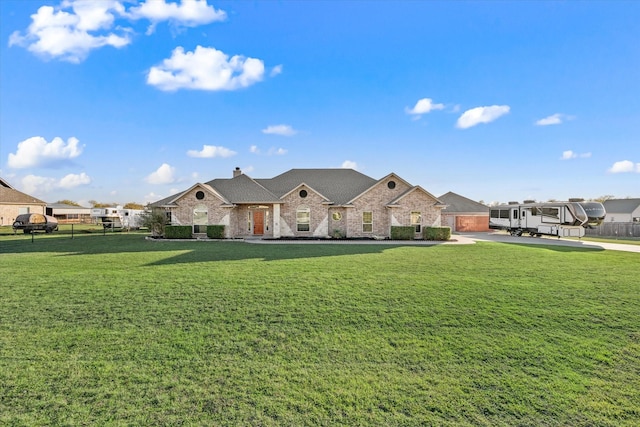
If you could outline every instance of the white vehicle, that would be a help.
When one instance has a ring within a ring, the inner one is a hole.
[[[126,209],[122,208],[122,206],[115,206],[117,207],[99,208],[93,208],[91,211],[91,217],[98,223],[102,224],[104,228],[112,228],[110,229],[119,228],[139,228],[141,225],[141,215],[144,210]]]
[[[548,202],[546,203],[535,203],[513,204],[494,206],[490,208],[489,229],[507,230],[512,236],[520,236],[524,233],[528,233],[532,236],[548,235],[562,237],[584,237],[586,228],[600,225],[604,220],[606,213],[603,204],[596,202]]]

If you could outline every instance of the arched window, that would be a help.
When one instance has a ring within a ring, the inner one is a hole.
[[[310,231],[310,209],[306,206],[300,206],[297,208],[296,215],[297,231],[302,232],[306,232]]]

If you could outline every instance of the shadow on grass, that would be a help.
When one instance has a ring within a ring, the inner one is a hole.
[[[297,244],[293,241],[289,243],[267,244],[253,244],[240,241],[150,241],[145,239],[146,233],[106,233],[77,235],[72,239],[70,235],[52,235],[38,234],[34,236],[28,235],[0,236],[0,254],[5,253],[19,254],[23,253],[48,253],[59,256],[123,254],[166,253],[162,258],[147,262],[141,259],[142,265],[164,265],[190,263],[258,259],[266,261],[369,254],[380,254],[387,250],[402,247],[410,247],[416,250],[428,250],[442,245],[409,246],[398,244],[383,245],[362,243],[348,244]],[[485,244],[505,244],[534,249],[561,252],[585,252],[604,251],[602,248],[581,246],[579,242],[564,242],[568,244],[529,244],[521,242],[482,242],[476,246],[480,249]]]
[[[141,233],[115,234],[108,233],[104,236],[98,234],[77,236],[73,239],[69,236],[41,235],[25,235],[19,235],[8,238],[0,237],[0,254],[5,253],[19,254],[24,253],[49,253],[58,256],[95,255],[108,254],[167,253],[165,258],[145,264],[146,265],[165,265],[169,264],[260,259],[267,261],[361,254],[375,254],[404,245],[340,244],[298,244],[294,242],[283,244],[254,244],[238,241],[150,241],[145,239],[146,235]],[[434,246],[419,246],[426,249]]]

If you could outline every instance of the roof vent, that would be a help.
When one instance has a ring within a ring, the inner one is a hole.
[[[584,202],[584,198],[569,198],[568,202]]]
[[[233,172],[233,176],[234,178],[238,176],[242,175],[242,171],[241,171],[240,167],[236,167]]]
[[[533,200],[524,200],[523,203],[527,204],[531,203],[535,203],[537,201]]]

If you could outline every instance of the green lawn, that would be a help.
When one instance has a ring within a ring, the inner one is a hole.
[[[136,233],[54,235],[0,235],[0,425],[203,425],[341,425],[632,426],[640,420],[640,254],[567,247],[488,243],[410,247],[375,245],[255,245],[238,242],[153,242]]]

